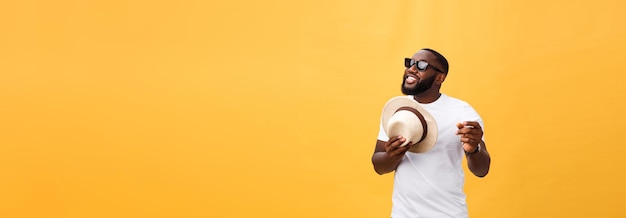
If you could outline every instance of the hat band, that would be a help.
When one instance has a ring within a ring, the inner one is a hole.
[[[397,112],[403,110],[409,111],[415,114],[419,119],[422,124],[423,132],[423,133],[420,140],[417,142],[415,143],[418,143],[424,140],[426,137],[428,131],[428,127],[424,117],[423,116],[420,112],[415,109],[411,107],[408,107],[404,106],[406,107],[401,107],[396,110],[395,112]]]

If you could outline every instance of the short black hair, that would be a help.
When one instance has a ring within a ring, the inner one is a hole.
[[[449,65],[447,60],[443,55],[436,51],[432,49],[428,48],[424,48],[420,50],[423,50],[428,51],[435,55],[436,58],[439,63],[442,67],[442,69],[440,70],[444,71],[443,73],[447,75],[449,69]]]

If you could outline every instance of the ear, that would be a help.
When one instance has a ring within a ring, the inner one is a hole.
[[[445,81],[446,75],[447,74],[442,73],[438,73],[436,77],[435,82],[440,85]]]

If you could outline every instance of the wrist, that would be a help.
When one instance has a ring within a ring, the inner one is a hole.
[[[479,153],[481,152],[481,148],[480,143],[479,143],[476,148],[472,151],[471,152],[465,151],[466,156],[467,155],[471,155],[474,154]]]

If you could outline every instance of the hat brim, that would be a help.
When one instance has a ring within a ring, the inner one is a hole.
[[[386,103],[383,109],[381,120],[383,127],[383,129],[390,138],[395,136],[390,136],[387,132],[387,125],[390,119],[399,108],[404,107],[410,107],[415,109],[423,116],[428,128],[426,135],[422,141],[418,142],[413,142],[413,146],[409,150],[410,152],[419,153],[423,153],[428,151],[432,149],[437,141],[438,133],[438,128],[436,122],[430,113],[420,106],[418,102],[413,99],[412,96],[399,96],[391,99]]]

